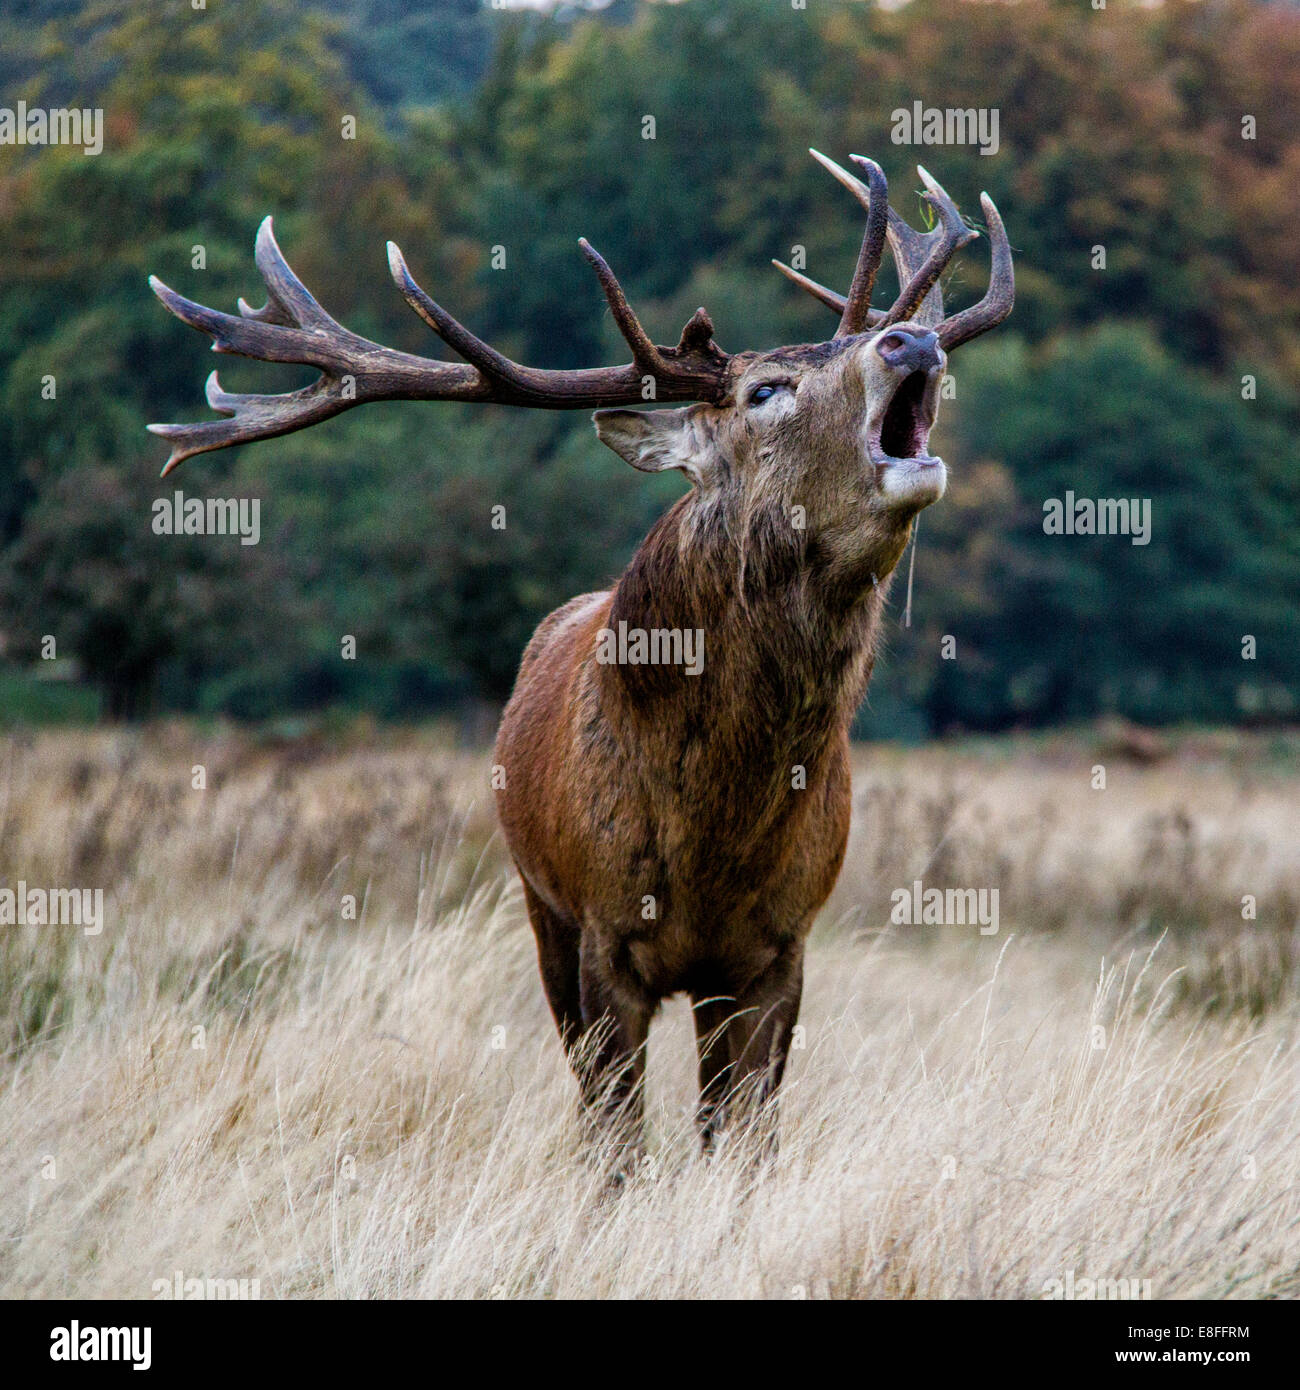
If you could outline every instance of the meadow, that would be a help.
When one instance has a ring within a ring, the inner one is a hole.
[[[855,825],[842,878],[812,937],[800,1033],[782,1097],[780,1157],[764,1172],[731,1150],[705,1162],[693,1139],[694,1053],[687,1003],[671,1001],[650,1034],[648,1162],[615,1197],[584,1154],[576,1094],[543,999],[519,889],[494,824],[487,750],[465,750],[444,730],[264,733],[160,723],[137,730],[9,732],[0,746],[0,885],[103,887],[105,924],[96,936],[70,926],[0,926],[0,1295],[149,1298],[178,1278],[256,1280],[261,1297],[1037,1298],[1068,1277],[1163,1298],[1300,1295],[1300,813],[1300,743],[1292,735],[1199,733],[1152,741],[1105,729],[1042,738],[855,749]],[[892,922],[891,895],[915,884],[998,890],[997,930]]]

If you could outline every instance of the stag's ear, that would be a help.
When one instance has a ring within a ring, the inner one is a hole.
[[[712,413],[707,406],[697,405],[680,409],[643,412],[623,409],[603,409],[595,412],[593,418],[598,438],[632,466],[642,471],[655,472],[676,469],[684,470],[697,485],[705,484],[718,465]]]

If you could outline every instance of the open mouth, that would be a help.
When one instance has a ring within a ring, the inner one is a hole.
[[[928,453],[928,437],[937,413],[940,372],[914,371],[900,381],[891,399],[877,418],[871,421],[868,433],[870,458],[879,467],[906,460],[919,467],[938,464],[939,460]]]

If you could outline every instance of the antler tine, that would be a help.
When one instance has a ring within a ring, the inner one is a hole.
[[[846,305],[835,337],[843,337],[863,331],[870,321],[870,302],[885,245],[888,222],[888,184],[882,169],[874,162],[860,155],[849,156],[866,173],[868,219]]]
[[[938,332],[941,345],[947,351],[996,326],[1011,313],[1014,302],[1014,272],[1011,250],[1002,219],[994,203],[987,193],[981,193],[981,204],[988,228],[991,248],[991,269],[988,291],[978,303],[945,320],[939,325]]]
[[[676,349],[654,349],[662,355],[672,358],[684,358],[694,354],[714,352],[721,352],[712,341],[715,329],[710,316],[704,307],[700,306],[684,326]]]
[[[619,282],[606,261],[584,237],[579,239],[579,247],[594,271],[621,334],[631,350],[634,363],[645,373],[656,377],[667,370],[667,365],[632,310]]]
[[[255,242],[255,263],[267,287],[268,300],[261,310],[253,310],[241,297],[238,306],[243,317],[274,324],[337,330],[342,328],[318,303],[290,268],[275,239],[272,218],[268,215],[259,226]]]
[[[238,317],[214,310],[190,300],[172,290],[155,276],[149,276],[149,284],[155,294],[176,317],[213,337],[213,351],[259,358],[268,361],[298,362],[328,370],[339,362],[338,346],[324,335],[301,329],[293,320],[286,324],[277,316],[281,307],[270,302],[262,311],[250,311]]]
[[[925,236],[913,233],[913,245],[935,241],[919,268],[907,267],[911,272],[893,305],[882,320],[882,326],[910,319],[919,311],[955,252],[979,236],[977,232],[966,225],[954,203],[944,189],[923,167],[918,165],[918,173],[926,187],[925,199],[935,210],[939,218],[939,226]],[[900,281],[903,277],[904,266],[900,260]],[[936,307],[942,312],[942,302],[940,296]]]
[[[782,262],[773,258],[770,263],[789,279],[838,314],[842,314],[847,302],[846,297],[822,285]]]
[[[898,274],[900,289],[915,276],[925,262],[930,241],[938,234],[937,230],[922,234],[914,228],[891,207],[889,211],[888,241]],[[937,325],[943,317],[941,292],[937,282],[930,290],[912,316],[912,322],[930,326]]]
[[[675,372],[674,360],[718,350],[711,340],[716,330],[706,309],[700,306],[684,326],[676,348],[658,347],[649,337],[631,308],[619,282],[606,261],[585,238],[579,238],[579,245],[588,262],[592,265],[621,334],[631,349],[634,363],[641,372],[657,379]]]
[[[811,146],[808,153],[839,182],[851,192],[866,211],[870,212],[870,191],[856,176],[832,159]]]
[[[771,264],[790,280],[836,313],[842,315],[848,301],[846,297],[795,270],[779,260],[772,259]],[[884,310],[870,309],[867,316],[867,327],[874,327],[884,319]]]
[[[172,442],[171,452],[159,476],[166,477],[182,462],[196,454],[296,431],[330,417],[345,408],[336,394],[337,380],[324,374],[313,384],[295,392],[265,395],[228,393],[221,387],[217,371],[212,371],[205,384],[205,396],[211,408],[227,418],[190,424],[149,424],[149,431]],[[445,364],[453,372],[456,364]]]
[[[446,343],[487,377],[495,381],[519,385],[520,368],[471,332],[433,300],[414,279],[407,266],[400,248],[390,240],[386,245],[390,274],[406,301],[418,316]]]
[[[810,153],[835,179],[851,191],[869,215],[849,295],[842,296],[777,260],[772,262],[784,275],[841,316],[836,338],[908,320],[931,327],[943,323],[943,305],[938,280],[955,253],[979,235],[977,231],[967,226],[949,195],[922,165],[917,171],[925,187],[924,198],[937,213],[938,225],[928,233],[916,232],[888,203],[888,187],[882,170],[872,161],[856,154],[850,157],[866,173],[866,183],[814,148]],[[982,315],[1008,312],[1006,281],[1010,274],[1010,251],[995,248],[995,270],[985,302],[959,317],[962,338],[984,331]],[[898,269],[901,290],[889,311],[871,310],[869,303],[886,239]]]
[[[727,394],[729,357],[712,341],[713,325],[702,309],[688,321],[677,348],[657,347],[644,334],[609,267],[583,243],[635,359],[632,365],[549,371],[517,364],[483,342],[443,309],[415,282],[397,246],[388,243],[390,272],[409,305],[438,336],[466,360],[462,363],[438,361],[393,350],[348,331],[325,311],[292,272],[275,241],[270,217],[258,229],[255,260],[267,285],[267,303],[256,310],[240,299],[238,317],[188,300],[152,276],[149,283],[165,306],[178,318],[212,337],[214,351],[315,367],[322,375],[300,391],[269,395],[241,395],[224,392],[214,372],[206,385],[208,403],[226,419],[188,424],[153,424],[148,429],[173,443],[163,475],[194,454],[295,431],[369,401],[403,399],[490,402],[558,409],[644,403],[644,376],[653,375],[656,399],[665,401],[722,400]]]
[[[870,300],[883,252],[888,227],[888,184],[882,169],[873,161],[857,155],[850,156],[866,174],[867,180],[865,184],[848,170],[816,149],[810,148],[812,157],[855,196],[869,216],[849,293],[846,298],[837,296],[842,319],[835,336],[840,337],[860,332],[881,317],[870,309]],[[830,307],[836,307],[814,283],[804,278],[795,281]],[[793,279],[798,274],[777,263],[780,269]]]

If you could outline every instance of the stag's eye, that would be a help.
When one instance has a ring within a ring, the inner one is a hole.
[[[779,391],[783,389],[788,389],[788,383],[782,382],[768,382],[755,387],[750,392],[748,398],[748,405],[758,405],[770,399]]]

